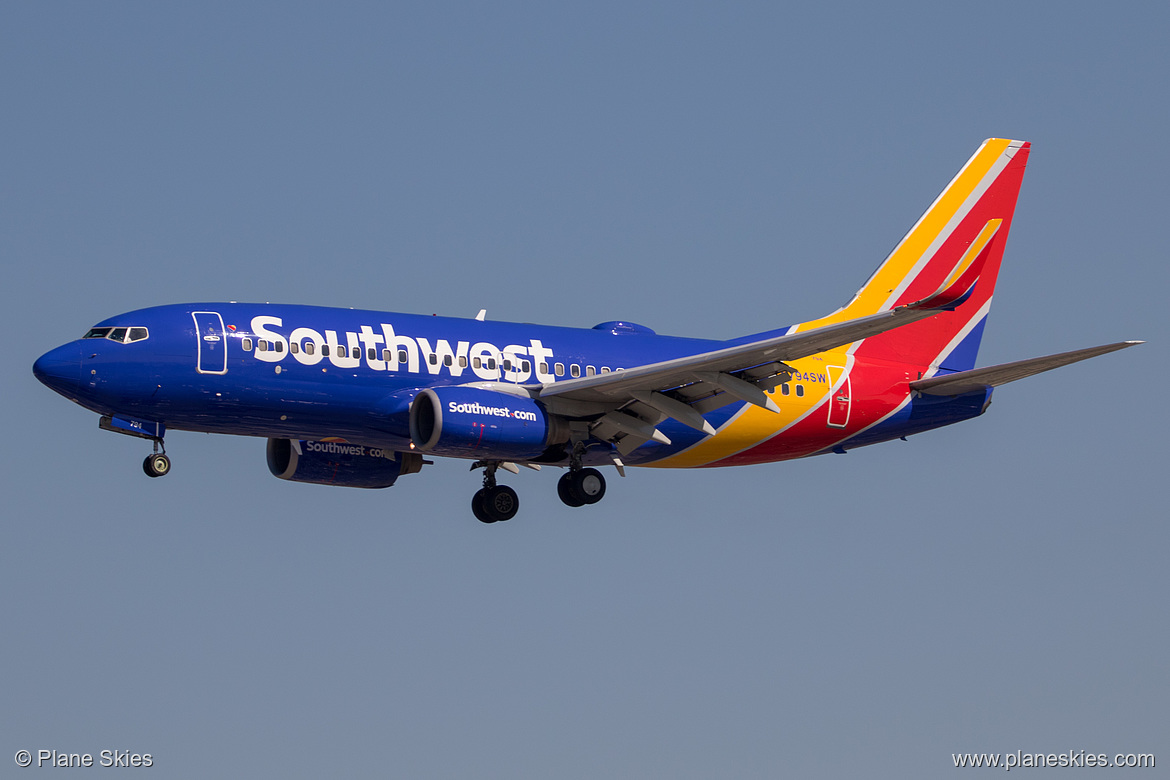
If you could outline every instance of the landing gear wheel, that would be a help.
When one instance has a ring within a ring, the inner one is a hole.
[[[164,453],[155,453],[146,457],[143,463],[143,469],[145,474],[150,477],[155,478],[163,476],[170,472],[171,464],[168,456]]]
[[[603,476],[598,470],[591,468],[586,468],[564,474],[558,481],[557,488],[560,499],[568,506],[575,507],[596,503],[604,497],[606,489],[606,484]]]
[[[576,473],[575,480],[577,491],[582,496],[584,503],[589,505],[597,503],[604,497],[606,490],[606,482],[600,471],[592,468],[586,468]]]
[[[585,505],[585,499],[577,491],[574,485],[574,472],[567,472],[560,477],[557,484],[557,489],[558,495],[562,502],[568,506],[573,507],[579,507]]]
[[[489,517],[494,517],[498,523],[512,519],[520,509],[520,497],[516,495],[516,491],[506,485],[497,485],[493,488],[489,488],[483,499],[483,504]]]
[[[478,520],[483,523],[488,524],[496,522],[497,520],[489,516],[486,511],[484,498],[487,492],[487,488],[482,488],[473,495],[472,506],[473,513]]]

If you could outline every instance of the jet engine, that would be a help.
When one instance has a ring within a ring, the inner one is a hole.
[[[400,475],[418,472],[422,465],[422,456],[416,453],[403,453],[346,443],[269,438],[267,446],[267,462],[270,472],[276,477],[290,481],[363,488],[384,488],[392,486]]]
[[[550,414],[535,400],[476,387],[460,386],[426,388],[417,395],[411,404],[409,418],[411,440],[419,451],[447,456],[503,460],[524,460],[538,457],[551,445],[568,440],[568,427],[563,419]]]

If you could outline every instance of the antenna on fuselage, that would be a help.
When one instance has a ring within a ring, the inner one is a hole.
[[[480,309],[478,313],[475,318],[478,321],[484,321],[486,316],[486,309]]]

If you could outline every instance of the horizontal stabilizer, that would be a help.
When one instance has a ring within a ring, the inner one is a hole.
[[[954,396],[1004,384],[1083,360],[1143,343],[1142,341],[1127,341],[1067,352],[918,380],[910,383],[912,389],[924,394],[943,396]]]

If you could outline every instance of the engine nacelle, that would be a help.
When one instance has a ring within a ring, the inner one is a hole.
[[[384,488],[392,486],[400,475],[418,472],[423,464],[421,455],[414,453],[401,453],[345,443],[281,439],[268,439],[267,460],[269,471],[276,477],[291,481],[363,488]]]
[[[480,458],[498,460],[525,460],[539,456],[551,445],[568,439],[567,426],[562,419],[551,415],[535,400],[476,387],[460,386],[426,388],[416,396],[411,405],[409,418],[411,439],[419,451],[447,456]]]

